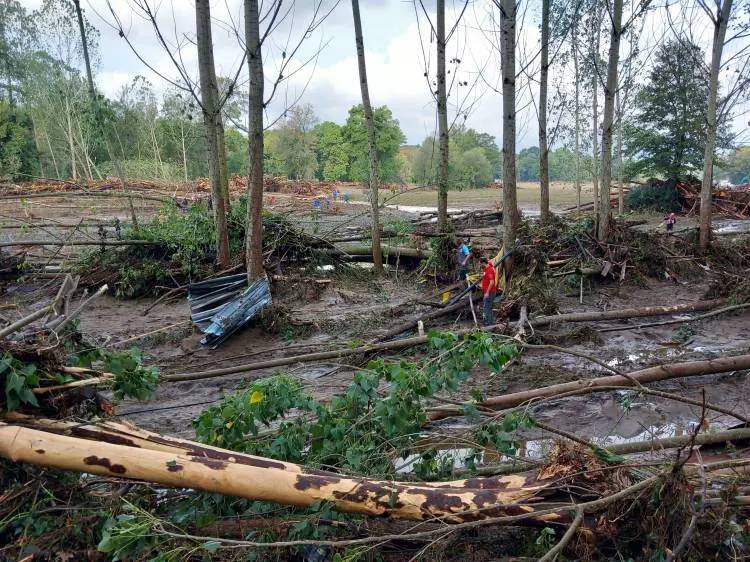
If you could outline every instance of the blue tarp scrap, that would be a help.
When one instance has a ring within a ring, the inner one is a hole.
[[[210,280],[190,285],[188,292],[188,299],[191,309],[191,319],[206,336],[200,342],[214,349],[239,330],[248,325],[261,310],[272,302],[269,280],[265,277],[260,278],[244,289],[247,283],[245,273]]]

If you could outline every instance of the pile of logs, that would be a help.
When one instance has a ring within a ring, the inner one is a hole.
[[[713,213],[722,214],[739,219],[750,218],[750,183],[732,188],[724,188],[714,189],[712,199]],[[678,182],[677,186],[683,211],[689,216],[693,216],[699,212],[701,183],[696,180],[691,182]]]

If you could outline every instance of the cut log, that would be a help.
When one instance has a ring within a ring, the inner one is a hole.
[[[40,240],[21,240],[7,242],[9,241],[0,242],[0,247],[29,246],[124,246],[147,245],[162,245],[165,243],[161,241],[133,240],[94,240],[88,241],[74,240],[62,241]]]
[[[270,501],[285,505],[305,507],[320,501],[329,502],[337,511],[414,520],[439,520],[450,524],[520,513],[532,514],[535,510],[532,503],[540,499],[540,492],[552,486],[553,480],[539,480],[532,474],[500,476],[486,481],[498,484],[491,489],[483,487],[484,479],[474,479],[424,486],[419,483],[403,483],[322,473],[293,464],[214,448],[204,448],[186,454],[129,447],[123,440],[118,444],[98,442],[0,423],[0,455],[12,461],[106,476],[143,480],[166,486],[195,489],[260,501]],[[563,515],[548,513],[526,519],[535,523],[565,520]]]
[[[634,380],[641,384],[645,384],[665,380],[750,369],[750,354],[702,361],[693,361],[653,367],[631,372],[628,376],[616,375],[601,377],[587,380],[583,379],[505,395],[488,398],[475,404],[476,408],[490,410],[502,410],[532,403],[537,400],[580,392],[581,393],[595,391],[597,387],[621,386],[634,386]],[[463,409],[442,407],[430,410],[429,419],[433,421],[461,414]]]
[[[7,326],[0,330],[0,338],[3,338],[15,332],[39,319],[43,317],[52,310],[52,305],[48,305]]]

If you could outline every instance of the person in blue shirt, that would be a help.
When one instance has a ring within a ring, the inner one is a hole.
[[[458,281],[464,281],[468,275],[468,266],[471,255],[471,250],[465,241],[460,241],[457,245],[456,253]]]

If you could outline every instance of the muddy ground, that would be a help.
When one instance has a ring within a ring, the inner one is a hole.
[[[200,344],[201,335],[188,323],[189,307],[183,296],[152,308],[153,300],[122,301],[106,295],[84,311],[79,328],[92,343],[109,345],[159,330],[131,342],[140,345],[149,363],[158,365],[164,373],[191,372],[246,363],[297,352],[303,353],[349,346],[352,342],[369,341],[394,324],[431,309],[418,302],[434,299],[434,288],[404,268],[390,269],[384,277],[376,280],[367,269],[349,267],[315,274],[326,283],[313,283],[294,272],[274,287],[275,304],[289,312],[271,333],[260,327],[248,328],[213,351]],[[625,372],[656,364],[749,352],[750,348],[750,313],[746,310],[690,324],[690,331],[675,326],[597,333],[575,324],[544,331],[543,338],[595,357]],[[652,435],[675,435],[689,430],[700,418],[700,408],[644,396],[631,401],[625,392],[593,394],[546,403],[535,408],[534,415],[554,426],[605,443],[645,439]],[[117,415],[146,428],[186,437],[193,436],[192,421],[203,408],[242,386],[244,381],[271,375],[275,370],[256,371],[191,382],[163,383],[150,403],[130,401],[118,405]],[[522,355],[497,376],[478,369],[453,399],[467,398],[474,387],[488,396],[604,374],[604,368],[578,357],[551,351],[532,351]],[[713,277],[707,272],[703,277],[675,282],[649,279],[644,287],[629,280],[588,288],[581,304],[576,296],[558,295],[559,309],[566,312],[687,303],[701,299]],[[20,220],[50,220],[70,223],[82,219],[128,219],[122,205],[73,202],[60,198],[15,208],[5,203],[0,211],[5,225]],[[709,401],[750,416],[750,383],[745,375],[729,374],[666,382],[656,386],[700,399],[704,390]],[[332,363],[292,366],[285,371],[301,378],[315,395],[324,398],[345,389],[359,365]],[[312,228],[344,228],[349,224],[367,223],[361,206],[354,204],[312,217],[309,201],[275,195],[270,203],[286,209]],[[51,279],[11,286],[0,298],[0,313],[10,320],[53,295],[59,281]],[[22,229],[3,230],[3,240],[39,239],[43,234]],[[449,328],[470,325],[467,313],[425,327]],[[523,435],[529,455],[549,436],[532,431]],[[733,425],[737,420],[709,413],[708,422],[713,429]],[[41,259],[62,263],[50,248],[30,251]],[[443,421],[442,428],[462,428],[461,420]],[[139,213],[143,219],[153,213],[154,206],[144,204]],[[411,216],[402,210],[386,213],[395,220]],[[606,323],[606,327],[646,322],[642,320]],[[63,236],[66,230],[50,227],[50,235]],[[420,349],[405,354],[419,359]],[[363,364],[363,358],[348,359],[349,363]],[[651,228],[659,228],[659,219],[651,219]],[[733,223],[742,232],[749,225]]]

